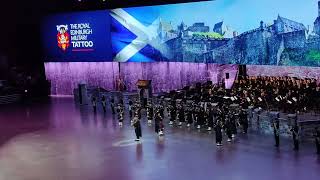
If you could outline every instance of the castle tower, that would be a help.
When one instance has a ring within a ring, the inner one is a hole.
[[[318,1],[318,16],[315,21],[314,24],[314,33],[318,34],[319,36],[320,34],[320,1]]]
[[[178,27],[179,37],[183,37],[184,36],[185,26],[184,22],[182,21],[180,25]]]
[[[264,28],[264,22],[262,21],[260,21],[260,29],[263,30]]]
[[[320,17],[320,1],[318,1],[318,17]]]

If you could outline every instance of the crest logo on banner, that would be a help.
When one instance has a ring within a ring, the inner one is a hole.
[[[57,35],[57,39],[58,47],[62,49],[64,51],[68,50],[67,49],[70,45],[70,34],[68,32],[68,25],[59,25],[55,26],[57,27],[58,34]]]

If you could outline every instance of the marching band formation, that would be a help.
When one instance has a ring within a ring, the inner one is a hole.
[[[131,123],[135,130],[136,137],[136,141],[140,141],[142,134],[141,126],[142,110],[146,108],[146,115],[148,126],[154,124],[155,132],[160,136],[164,136],[164,131],[165,119],[169,119],[168,126],[184,126],[188,128],[205,129],[208,131],[215,131],[216,141],[217,146],[222,146],[223,138],[225,133],[228,142],[234,140],[239,130],[245,134],[248,132],[249,123],[248,116],[248,108],[257,108],[261,110],[271,111],[281,111],[287,113],[295,113],[313,111],[317,111],[319,108],[320,96],[319,87],[314,79],[302,79],[287,77],[251,77],[243,80],[236,80],[231,90],[225,89],[223,85],[213,85],[209,82],[202,85],[198,83],[194,88],[187,87],[182,90],[160,95],[151,100],[144,106],[137,100],[129,100],[128,109],[130,118],[132,118]],[[112,98],[110,104],[113,115],[117,111],[120,128],[123,126],[124,114],[124,103],[121,99],[116,108],[114,99]],[[291,132],[294,146],[294,150],[299,150],[299,127],[296,120],[294,124],[291,128]],[[280,142],[280,125],[279,120],[275,119],[272,124],[274,130],[275,146],[279,148]],[[318,154],[320,154],[320,132],[316,127],[314,136]],[[96,98],[93,98],[94,111],[96,111]],[[105,112],[105,97],[103,97],[102,104]]]

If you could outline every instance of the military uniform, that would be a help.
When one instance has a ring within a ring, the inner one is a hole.
[[[112,97],[110,104],[112,112],[112,114],[115,114],[115,103],[113,98]]]
[[[92,97],[92,103],[94,112],[96,113],[97,109],[97,101],[96,97]]]
[[[148,105],[147,110],[147,115],[148,123],[151,124],[153,119],[153,115],[154,111],[152,105]]]
[[[129,116],[132,117],[133,115],[133,103],[130,99],[128,107],[129,112]]]
[[[222,124],[219,120],[217,121],[216,122],[216,123],[214,127],[215,128],[216,142],[217,146],[221,146],[222,144]]]
[[[273,123],[274,134],[275,142],[275,147],[279,147],[280,143],[280,126],[279,121],[277,121]]]
[[[119,125],[121,128],[123,125],[124,114],[124,110],[122,106],[121,105],[120,103],[117,108],[118,115],[118,119]]]
[[[175,106],[171,106],[170,111],[170,125],[172,125],[176,119],[176,107]]]
[[[249,125],[248,120],[248,115],[246,111],[244,110],[242,110],[239,115],[240,120],[240,124],[242,125],[244,135],[245,134],[247,134],[248,126]]]
[[[163,122],[163,118],[161,116],[160,112],[157,112],[155,116],[155,131],[159,136],[163,135],[164,127]]]
[[[180,107],[178,111],[179,126],[183,125],[181,124],[185,122],[185,113],[183,107]]]
[[[192,109],[193,108],[189,107],[186,112],[187,126],[190,127],[191,125],[192,124],[193,124]]]
[[[212,108],[211,110],[211,106],[207,111],[206,114],[207,112],[207,121],[208,129],[206,130],[211,131],[214,125],[213,118],[214,118]]]
[[[142,138],[142,133],[140,121],[138,117],[139,116],[135,116],[133,120],[133,126],[135,130],[136,140],[136,141],[140,141],[141,136]]]
[[[105,96],[102,96],[101,103],[102,103],[103,111],[106,112],[106,100]]]

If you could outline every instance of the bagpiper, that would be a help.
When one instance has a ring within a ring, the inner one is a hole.
[[[232,138],[233,140],[236,136],[237,132],[237,122],[238,124],[236,117],[236,115],[234,114],[229,114],[231,125]]]
[[[113,97],[110,102],[111,110],[112,110],[112,114],[115,114],[115,102]]]
[[[248,118],[248,114],[246,110],[244,109],[242,109],[239,115],[240,121],[241,127],[242,125],[243,133],[246,134],[247,134],[248,127],[249,125]]]
[[[94,113],[96,113],[97,107],[97,100],[95,96],[92,97],[92,102]]]
[[[275,141],[275,147],[279,147],[280,143],[280,124],[278,119],[274,121],[273,124],[274,135]]]
[[[197,127],[197,129],[200,129],[201,127],[201,119],[202,121],[201,116],[201,111],[200,107],[196,106],[195,107],[194,113],[195,117],[194,115],[195,119],[194,117]]]
[[[117,107],[118,117],[119,126],[122,127],[123,126],[124,112],[123,106],[119,103]]]
[[[102,107],[103,107],[103,111],[106,112],[106,99],[104,95],[103,95],[101,99]]]
[[[130,119],[133,115],[133,104],[132,100],[129,100],[128,108],[129,112]]]
[[[192,114],[193,112],[192,107],[188,107],[186,112],[187,126],[188,127],[190,127],[193,123],[193,119]]]
[[[182,123],[186,122],[185,121],[185,114],[184,109],[182,105],[180,105],[179,108],[178,112],[178,116],[179,124],[177,125],[182,126]]]
[[[163,118],[161,115],[160,111],[157,111],[155,117],[155,131],[159,136],[163,136],[164,135],[164,131]]]
[[[165,118],[164,117],[164,113],[165,109],[164,104],[163,106],[161,102],[158,107],[161,117]]]
[[[148,124],[151,125],[153,118],[154,114],[153,116],[154,113],[154,110],[152,104],[150,103],[148,103],[147,110],[147,114]]]
[[[207,116],[206,114],[208,129],[207,127],[207,131],[211,131],[214,125],[213,118],[214,120],[213,110],[211,106],[209,105],[206,112]]]
[[[135,131],[136,138],[135,141],[139,141],[142,139],[140,139],[142,136],[142,132],[141,127],[140,120],[138,116],[139,115],[135,115],[132,121],[132,126],[134,127]]]
[[[291,129],[293,141],[294,149],[296,151],[300,150],[299,149],[299,128],[297,124],[297,123],[296,121],[294,125]]]
[[[232,141],[232,131],[233,133],[232,128],[232,123],[230,118],[228,114],[226,117],[225,124],[225,128],[226,134],[228,138],[227,141],[230,142]]]
[[[141,119],[141,109],[142,111],[141,104],[137,101],[136,100],[135,107],[135,113],[137,114],[139,119]]]
[[[170,108],[170,120],[169,125],[173,125],[173,124],[176,119],[176,109],[175,105],[171,105]]]
[[[216,145],[218,146],[222,146],[222,131],[223,125],[222,121],[219,120],[221,119],[218,119],[215,124],[214,129],[215,127],[216,141]]]

